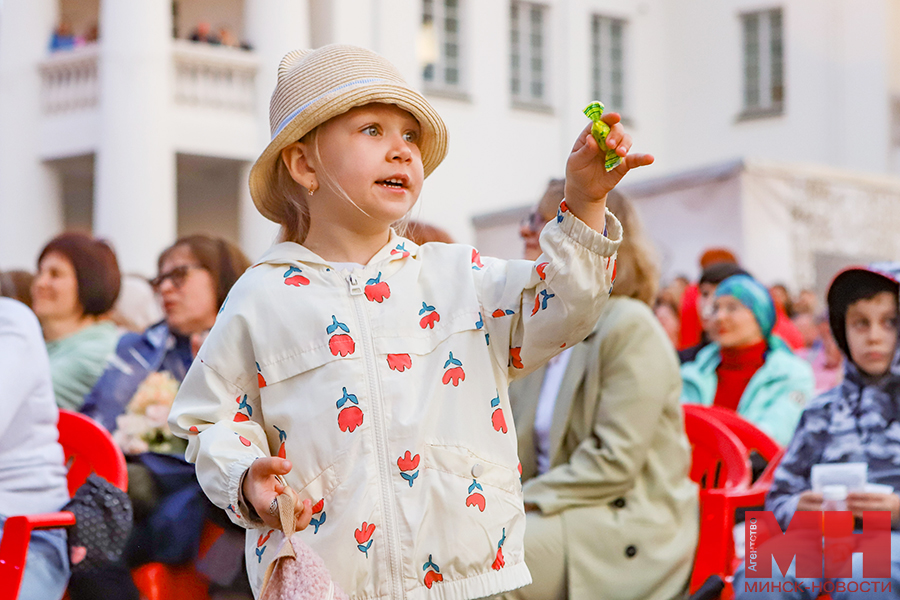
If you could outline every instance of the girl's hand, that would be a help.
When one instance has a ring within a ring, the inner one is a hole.
[[[891,511],[892,523],[897,523],[900,518],[900,496],[892,493],[850,492],[846,500],[847,510],[851,511],[855,517],[862,518],[864,511]]]
[[[608,173],[605,168],[604,154],[591,133],[592,122],[588,124],[578,137],[567,161],[565,198],[567,206],[577,217],[596,230],[603,231],[605,224],[605,203],[607,193],[614,188],[626,173],[633,168],[651,164],[655,158],[648,154],[628,154],[632,144],[631,136],[626,134],[620,122],[621,118],[618,113],[606,113],[600,118],[611,127],[605,142],[609,149],[613,149],[624,160]]]
[[[807,491],[800,494],[797,509],[801,511],[822,511],[823,494],[819,492]]]
[[[313,515],[311,505],[311,500],[307,499],[301,503],[295,491],[282,483],[281,476],[290,472],[292,466],[289,461],[279,458],[259,458],[252,463],[244,479],[242,491],[245,501],[251,504],[267,527],[274,529],[281,530],[281,526],[278,511],[272,511],[273,501],[281,494],[286,492],[294,498],[295,530],[300,531],[308,526]]]

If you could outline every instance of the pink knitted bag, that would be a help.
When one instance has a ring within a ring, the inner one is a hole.
[[[285,537],[284,542],[266,571],[259,600],[348,600],[348,596],[334,583],[322,559],[308,545],[295,535],[294,501],[288,494],[281,494],[278,498],[279,515]]]

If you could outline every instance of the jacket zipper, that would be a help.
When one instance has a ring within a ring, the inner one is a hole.
[[[379,474],[379,484],[381,488],[382,510],[384,517],[384,537],[388,555],[388,561],[390,573],[391,597],[399,599],[405,598],[399,555],[399,538],[395,524],[396,518],[394,512],[395,503],[394,492],[391,482],[390,462],[387,440],[387,428],[385,420],[380,382],[377,372],[377,365],[370,325],[364,299],[364,289],[355,275],[349,274],[347,278],[350,294],[353,300],[357,314],[357,319],[361,329],[359,338],[362,344],[366,367],[366,376],[369,392],[375,437],[376,458]]]

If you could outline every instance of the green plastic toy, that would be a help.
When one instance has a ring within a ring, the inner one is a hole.
[[[600,147],[601,151],[605,152],[605,168],[607,172],[611,170],[621,163],[622,158],[616,154],[616,151],[609,149],[606,145],[605,140],[611,128],[605,123],[601,119],[605,107],[601,102],[595,101],[587,106],[584,110],[584,114],[593,121],[591,132]]]

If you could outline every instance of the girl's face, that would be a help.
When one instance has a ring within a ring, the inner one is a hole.
[[[394,105],[382,104],[371,104],[355,108],[324,123],[317,132],[318,162],[314,157],[312,162],[319,188],[308,200],[313,219],[325,217],[358,231],[376,228],[386,228],[404,216],[414,205],[420,193],[424,177],[421,154],[418,144],[421,134],[420,125],[410,113]],[[342,198],[341,189],[357,205],[358,209]],[[315,155],[311,148],[304,148],[306,156]]]
[[[154,281],[154,286],[162,301],[167,324],[173,330],[183,335],[190,335],[208,330],[214,324],[218,310],[215,281],[210,273],[199,264],[188,246],[178,246],[171,251],[162,264],[159,276]]]
[[[738,299],[731,296],[719,296],[713,300],[713,321],[716,341],[724,348],[741,348],[755,344],[763,340],[762,332],[752,311],[741,303]]]
[[[852,360],[860,369],[869,375],[877,377],[886,373],[891,363],[898,339],[897,322],[897,302],[895,296],[889,292],[882,292],[872,297],[855,302],[847,308],[845,322],[847,342]]]
[[[40,261],[37,274],[32,284],[33,310],[41,321],[79,317],[83,315],[84,310],[80,303],[78,296],[78,284],[74,267],[70,261],[63,254],[56,252],[50,252]]]

